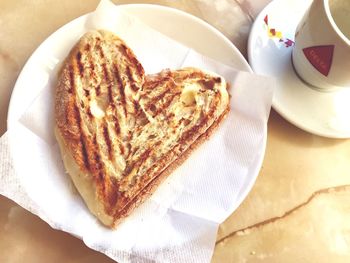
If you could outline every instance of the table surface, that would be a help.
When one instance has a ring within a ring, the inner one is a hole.
[[[268,140],[265,158],[258,178],[251,192],[238,209],[220,226],[212,262],[350,262],[350,140],[336,140],[319,137],[305,132],[287,122],[272,109],[268,125]],[[0,136],[6,131],[6,118],[9,100],[15,82],[25,62],[37,46],[55,30],[78,16],[94,10],[99,0],[64,0],[60,1],[50,0],[37,1],[33,0],[1,0],[0,8]],[[47,224],[9,200],[0,196],[0,262],[40,262],[114,262],[107,257],[86,247],[82,241],[62,232],[51,229]],[[246,44],[250,27],[256,16],[270,0],[195,0],[189,1],[151,0],[149,1],[113,1],[117,3],[156,3],[174,7],[191,13],[205,20],[219,29],[246,55]]]

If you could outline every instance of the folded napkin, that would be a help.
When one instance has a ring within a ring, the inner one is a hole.
[[[213,253],[218,225],[226,219],[237,207],[248,193],[258,174],[264,154],[267,134],[267,122],[271,104],[274,84],[271,79],[240,71],[203,56],[190,48],[186,47],[150,28],[108,1],[103,0],[95,12],[90,14],[84,21],[83,25],[75,22],[57,32],[40,46],[25,68],[17,84],[30,83],[34,87],[32,97],[27,99],[29,107],[23,112],[18,120],[10,120],[10,128],[0,139],[0,193],[41,218],[54,228],[67,232],[83,240],[88,247],[104,253],[118,262],[209,262]],[[231,85],[231,111],[227,118],[212,137],[195,151],[159,188],[149,199],[138,208],[115,230],[108,229],[100,224],[88,210],[81,198],[76,192],[63,166],[58,147],[53,134],[53,109],[54,93],[57,69],[71,48],[85,31],[101,28],[114,31],[132,48],[145,69],[146,73],[154,73],[166,68],[173,69],[190,66],[212,71],[222,75]]]

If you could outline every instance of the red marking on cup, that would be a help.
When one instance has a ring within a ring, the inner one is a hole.
[[[265,24],[268,25],[268,15],[266,15],[264,19]]]
[[[302,49],[305,56],[308,60],[314,67],[317,70],[322,74],[327,77],[331,68],[332,64],[334,48],[334,45],[326,45],[322,46],[315,46]]]

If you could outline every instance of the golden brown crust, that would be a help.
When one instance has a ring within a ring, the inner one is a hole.
[[[228,110],[228,96],[225,82],[221,77],[193,68],[189,68],[173,71],[167,70],[154,75],[146,76],[142,67],[133,53],[124,42],[113,34],[105,31],[95,31],[86,34],[71,51],[60,72],[56,93],[55,107],[56,121],[56,133],[66,168],[78,190],[90,209],[105,225],[112,226],[126,216],[154,190],[161,180],[186,159],[194,147],[202,142],[221,121]]]
[[[178,159],[173,162],[146,186],[142,190],[137,196],[133,203],[132,203],[127,206],[120,212],[119,216],[114,218],[113,228],[116,228],[132,211],[150,197],[157,189],[160,184],[175,170],[185,162],[192,153],[194,151],[207,140],[209,139],[211,135],[215,132],[226,117],[230,110],[229,106],[220,117],[220,118],[216,120],[204,134],[203,134],[184,152],[182,154]]]

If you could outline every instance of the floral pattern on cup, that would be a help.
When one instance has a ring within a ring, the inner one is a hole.
[[[268,16],[267,14],[264,18],[264,24],[266,28],[267,34],[270,39],[278,39],[279,42],[284,43],[285,47],[288,48],[293,46],[294,45],[294,41],[288,38],[284,38],[282,32],[277,30],[276,28],[273,28],[269,26]]]

